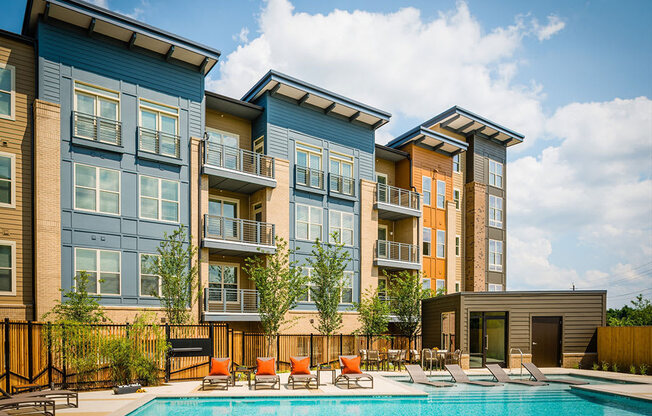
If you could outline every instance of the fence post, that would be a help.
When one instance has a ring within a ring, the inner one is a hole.
[[[170,365],[170,360],[169,347],[166,352],[165,365],[165,382],[169,382],[170,378],[170,374],[171,370]],[[166,343],[168,343],[169,345],[170,339],[170,327],[169,323],[166,323],[165,333],[166,335]]]
[[[4,352],[5,356],[5,371],[6,391],[10,393],[10,377],[11,379],[10,370],[10,351],[11,349],[9,344],[10,340],[9,329],[10,327],[9,322],[9,318],[5,318],[5,348]]]
[[[340,356],[343,355],[343,335],[344,334],[340,333],[340,343],[339,354]]]
[[[48,349],[48,357],[47,355],[48,363],[48,368],[47,366],[48,374],[48,385],[53,389],[52,370],[52,336],[51,323],[49,322],[47,323]]]
[[[33,383],[33,334],[32,332],[33,328],[33,324],[30,319],[28,322],[28,361],[29,359],[28,366],[28,371],[29,383]]]
[[[61,324],[61,331],[62,335],[61,346],[62,368],[63,385],[65,389],[66,386],[67,388],[67,381],[66,360],[66,354],[65,343],[66,335],[65,330],[66,332],[66,328],[65,324]]]
[[[210,366],[211,368],[211,358],[215,356],[214,351],[214,337],[213,333],[214,329],[214,323],[211,321],[209,324],[209,330],[210,350],[210,355],[208,359],[209,371],[210,372],[211,371]]]
[[[276,363],[277,371],[278,371],[280,367],[279,363],[280,357],[280,334],[277,334],[277,338],[276,336],[277,341],[276,356]]]
[[[366,339],[367,349],[370,349],[370,340],[369,335],[366,335]]]
[[[311,332],[310,337],[310,364],[311,368],[314,364],[313,361],[313,335]]]
[[[243,366],[245,365],[245,332],[243,329],[242,333],[241,350],[242,352],[241,361],[242,359],[241,366]]]

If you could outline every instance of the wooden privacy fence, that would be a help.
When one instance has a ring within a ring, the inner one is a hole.
[[[598,360],[607,362],[611,364],[615,363],[624,368],[633,365],[638,366],[642,364],[652,366],[652,326],[647,326],[643,327],[598,327]]]

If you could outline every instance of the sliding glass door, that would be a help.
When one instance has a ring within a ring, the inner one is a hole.
[[[471,312],[469,323],[469,341],[470,367],[475,368],[479,368],[483,367],[487,364],[498,364],[505,367],[506,361],[507,333],[508,318],[506,312]]]

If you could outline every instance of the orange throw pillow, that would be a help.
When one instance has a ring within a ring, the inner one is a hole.
[[[212,358],[211,363],[210,376],[221,375],[227,376],[230,375],[229,371],[229,367],[230,359],[219,360],[215,358]]]
[[[361,374],[360,365],[361,359],[359,355],[354,358],[349,358],[343,357],[341,358],[343,365],[344,363],[344,368],[342,368],[342,374]]]
[[[296,359],[290,356],[292,370],[290,375],[307,375],[311,374],[309,366],[309,357],[306,357],[300,360],[296,360]]]
[[[275,359],[271,358],[272,359],[265,360],[257,359],[257,370],[256,375],[276,375],[275,370]]]

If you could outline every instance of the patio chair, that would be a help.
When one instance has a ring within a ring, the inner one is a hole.
[[[447,353],[445,357],[445,364],[460,364],[461,355],[461,351],[462,350],[458,349],[451,353]]]
[[[422,368],[427,367],[432,373],[433,363],[436,368],[438,357],[437,359],[437,355],[435,351],[431,349],[426,348],[422,350],[421,357],[421,364]]]
[[[369,365],[368,358],[368,354],[366,349],[360,349],[359,352],[360,358],[361,356],[361,361],[365,363],[366,368],[368,371]]]
[[[377,372],[378,370],[379,372],[382,365],[382,361],[380,357],[379,351],[375,350],[368,350],[367,353],[367,370],[369,370],[369,364],[375,364],[376,366]]]
[[[491,373],[494,377],[495,381],[502,383],[518,384],[522,385],[533,386],[541,386],[548,385],[548,383],[541,382],[529,380],[517,380],[511,379],[507,373],[497,364],[487,364],[486,367]]]
[[[522,363],[522,366],[527,370],[530,375],[530,379],[534,379],[535,381],[553,383],[559,383],[573,385],[580,385],[589,384],[588,382],[575,380],[565,379],[550,379],[546,377],[534,363]]]
[[[276,374],[275,367],[275,358],[271,357],[259,357],[257,360],[257,371],[254,377],[254,390],[258,390],[259,386],[268,388],[269,389],[275,389],[280,390],[280,377]]]
[[[410,352],[410,362],[415,363],[419,363],[420,359],[420,355],[419,351],[415,349],[411,349]]]
[[[405,367],[408,372],[413,383],[426,385],[439,388],[442,387],[452,387],[455,385],[453,383],[445,382],[434,382],[429,380],[426,375],[421,366],[412,364],[406,364]]]
[[[205,390],[206,386],[209,386],[219,388],[223,390],[228,390],[228,387],[234,385],[234,380],[232,372],[232,365],[229,357],[225,358],[211,358],[211,366],[209,374],[202,380],[201,390]]]
[[[476,385],[486,387],[491,387],[504,385],[501,383],[492,382],[484,381],[474,381],[470,380],[466,374],[459,365],[455,364],[449,364],[444,366],[450,374],[455,383],[463,384]]]
[[[389,363],[393,364],[396,370],[397,368],[399,372],[401,369],[401,365],[404,364],[406,354],[405,350],[389,350],[393,352],[389,353],[388,354],[388,359]]]
[[[346,381],[347,389],[351,389],[351,383],[353,380],[355,388],[369,388],[373,389],[374,385],[374,378],[369,374],[361,372],[359,367],[360,363],[360,357],[358,356],[348,355],[350,356],[339,356],[340,367],[342,372],[335,380],[335,385],[342,381]],[[361,381],[371,381],[371,387],[366,387],[360,384]],[[357,368],[355,366],[357,360]]]
[[[22,398],[7,398],[0,400],[0,412],[8,414],[7,410],[29,409],[30,412],[35,412],[41,413],[47,416],[55,416],[55,402],[53,399],[49,399],[42,397],[26,397]]]
[[[292,389],[295,389],[297,383],[307,389],[315,388],[316,390],[319,386],[317,376],[310,372],[310,359],[308,356],[298,357],[294,357],[290,356],[291,368],[291,372],[288,378],[288,387],[292,385]]]
[[[44,398],[49,399],[66,398],[66,407],[78,408],[78,393],[70,390],[53,389],[39,390],[37,391],[20,393],[11,395],[1,388],[0,389],[0,394],[5,398],[13,398],[17,399],[26,398]],[[74,398],[74,402],[70,401]]]

